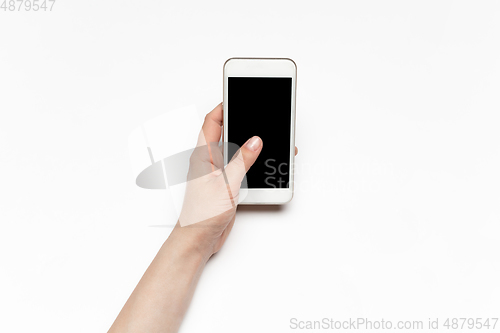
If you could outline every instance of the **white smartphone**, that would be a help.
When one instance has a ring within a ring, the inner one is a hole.
[[[294,186],[295,127],[296,75],[296,65],[291,59],[279,58],[231,58],[225,62],[223,71],[224,83],[223,103],[224,117],[224,129],[223,142],[236,145],[224,144],[224,163],[228,164],[235,152],[228,147],[236,146],[241,147],[250,137],[257,135],[263,139],[263,148],[258,158],[246,175],[247,194],[239,204],[272,204],[276,205],[288,203],[293,198]]]

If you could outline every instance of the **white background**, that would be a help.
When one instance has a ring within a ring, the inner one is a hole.
[[[297,160],[296,192],[293,201],[281,209],[241,208],[231,236],[221,251],[206,266],[181,332],[292,332],[289,319],[311,320],[365,317],[374,320],[425,320],[430,317],[500,317],[500,98],[500,3],[496,1],[323,1],[247,1],[179,1],[57,0],[52,12],[0,12],[0,332],[106,332],[171,229],[175,218],[164,192],[136,188],[128,154],[128,134],[143,122],[175,108],[195,104],[202,116],[222,100],[222,63],[232,56],[291,57],[298,64],[297,141],[300,151]]]

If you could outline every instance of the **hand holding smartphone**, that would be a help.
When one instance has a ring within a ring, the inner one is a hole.
[[[240,204],[285,204],[293,198],[293,171],[295,147],[295,111],[296,89],[296,65],[291,59],[271,58],[230,58],[224,65],[224,96],[223,100],[224,114],[224,142],[233,143],[240,147],[252,136],[259,136],[263,141],[263,149],[255,164],[251,167],[247,174],[248,193]],[[224,164],[228,163],[236,152],[231,150],[232,145],[224,145]]]

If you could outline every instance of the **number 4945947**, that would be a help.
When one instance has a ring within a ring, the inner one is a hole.
[[[6,11],[51,11],[54,5],[56,0],[0,0],[2,2],[0,8],[1,10]]]

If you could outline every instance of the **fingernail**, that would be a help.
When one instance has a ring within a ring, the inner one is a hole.
[[[247,141],[245,145],[249,150],[256,151],[260,149],[262,145],[262,141],[259,136],[255,136],[253,137]]]

